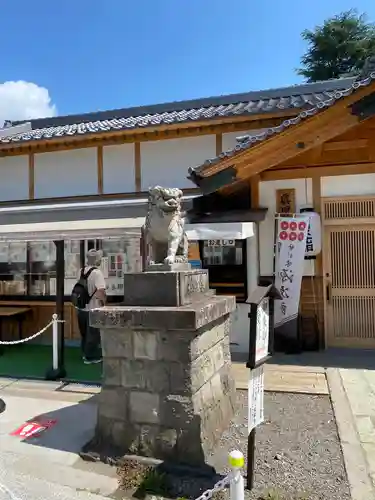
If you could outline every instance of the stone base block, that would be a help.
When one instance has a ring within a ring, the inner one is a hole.
[[[129,305],[134,306],[178,307],[190,304],[199,298],[201,301],[209,292],[208,270],[196,269],[192,270],[188,268],[187,270],[173,271],[165,271],[158,269],[151,272],[133,273],[126,274],[124,278],[124,297],[122,305],[127,306]]]
[[[162,263],[156,264],[151,264],[147,266],[146,271],[147,272],[152,272],[157,271],[161,272],[172,271],[187,271],[191,270],[191,264],[187,262],[185,263],[180,263],[166,264]]]
[[[106,320],[98,321],[98,310],[94,316],[101,325],[103,353],[103,386],[98,398],[98,420],[95,438],[96,443],[114,450],[123,455],[130,454],[141,455],[193,466],[200,466],[205,463],[209,453],[214,449],[233,416],[235,407],[235,386],[232,378],[229,345],[230,313],[235,305],[229,297],[225,312],[211,321],[208,316],[202,327],[180,330],[134,328],[127,323],[117,327],[105,324]],[[168,307],[164,312],[168,316]]]

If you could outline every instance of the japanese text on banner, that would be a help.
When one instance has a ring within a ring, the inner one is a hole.
[[[306,244],[306,239],[309,222],[309,216],[295,218],[283,217],[279,219],[276,239],[277,251],[275,281],[275,285],[281,294],[282,300],[275,302],[275,326],[279,325],[296,317],[298,313],[302,277],[304,266],[304,259]]]

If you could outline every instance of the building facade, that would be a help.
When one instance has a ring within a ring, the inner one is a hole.
[[[274,218],[283,193],[292,193],[296,211],[309,203],[322,214],[324,243],[323,254],[330,258],[306,262],[301,303],[302,318],[318,314],[320,335],[327,336],[327,345],[351,345],[350,337],[339,343],[331,327],[340,311],[333,297],[335,286],[323,278],[339,265],[334,261],[332,245],[336,245],[338,253],[375,238],[375,230],[368,225],[362,236],[337,236],[352,217],[343,218],[343,214],[353,214],[358,203],[371,213],[370,206],[375,205],[375,172],[373,163],[370,119],[355,128],[339,131],[327,141],[307,147],[306,131],[300,142],[294,137],[294,148],[299,153],[284,159],[285,144],[239,162],[232,168],[231,159],[225,152],[234,150],[236,160],[245,153],[243,136],[258,137],[284,126],[286,120],[298,127],[301,112],[308,112],[354,85],[352,78],[280,89],[73,116],[50,118],[11,124],[0,131],[0,168],[3,174],[0,189],[0,298],[3,305],[29,304],[33,312],[27,320],[27,331],[32,332],[45,325],[55,308],[56,284],[55,274],[56,252],[53,240],[65,239],[65,335],[68,340],[77,339],[78,335],[74,311],[69,302],[69,295],[86,249],[93,245],[102,248],[110,301],[121,301],[125,273],[141,269],[140,226],[145,214],[147,188],[157,184],[182,188],[186,198],[223,192],[225,199],[232,198],[232,218],[225,219],[211,215],[197,220],[194,228],[190,226],[192,260],[200,259],[203,266],[210,269],[211,285],[219,293],[234,293],[239,303],[233,319],[232,350],[246,354],[248,348],[249,308],[245,301],[260,278],[272,276],[274,252]],[[352,334],[355,341],[364,336],[360,344],[371,346],[375,337],[370,330],[360,335],[357,325]],[[329,214],[340,214],[340,228],[335,228]],[[368,307],[356,321],[361,326],[370,313]],[[369,253],[361,269],[370,270],[372,259]],[[370,305],[369,289],[368,282],[361,292]],[[328,285],[332,287],[331,306],[324,294]],[[345,304],[354,311],[356,300],[353,295]],[[263,217],[254,217],[254,209],[262,209]],[[252,167],[253,161],[264,162],[257,170]],[[211,179],[209,185],[201,182],[200,175]],[[363,201],[349,201],[359,195]],[[201,229],[211,224],[211,232]]]

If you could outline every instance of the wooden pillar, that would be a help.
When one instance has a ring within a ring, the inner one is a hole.
[[[260,176],[256,175],[250,178],[250,190],[251,208],[255,209],[260,207],[259,200],[259,192]],[[256,252],[257,260],[257,283],[259,287],[260,285],[260,239],[259,222],[255,223],[256,239],[256,244],[257,248]]]
[[[134,145],[134,171],[135,179],[134,178],[135,185],[135,189],[136,191],[140,191],[142,190],[141,173],[141,145],[139,142],[135,142]]]
[[[98,182],[97,191],[98,194],[103,194],[103,146],[98,146],[97,151],[97,178]]]
[[[223,140],[222,134],[216,134],[216,156],[220,155],[222,153],[223,149],[222,138]]]
[[[29,200],[33,200],[35,196],[35,161],[34,154],[30,152],[28,159],[28,172],[29,192]]]
[[[322,329],[322,324],[324,324],[324,302],[322,305],[322,299],[324,295],[323,259],[324,242],[323,225],[321,229],[322,247],[322,251],[316,256],[315,263],[315,273],[314,280],[316,288],[316,299],[317,303],[316,306],[318,309],[319,346],[320,350],[325,348],[325,343],[324,326]],[[322,220],[321,186],[321,176],[312,176],[312,203],[315,212],[319,214]],[[321,318],[321,313],[323,309],[323,318]]]

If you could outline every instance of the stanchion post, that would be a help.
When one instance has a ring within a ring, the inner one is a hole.
[[[229,464],[231,468],[231,472],[232,476],[230,480],[230,500],[244,500],[244,479],[241,473],[241,469],[243,468],[244,464],[244,456],[239,450],[235,450],[229,453]]]
[[[46,373],[46,380],[57,380],[65,377],[66,375],[65,369],[61,365],[59,358],[59,323],[58,316],[55,312],[52,316],[52,367]]]
[[[52,366],[54,371],[58,370],[59,365],[58,358],[58,324],[57,320],[58,318],[57,314],[53,314],[52,317],[53,322],[52,327],[52,331],[53,351],[53,364]]]

